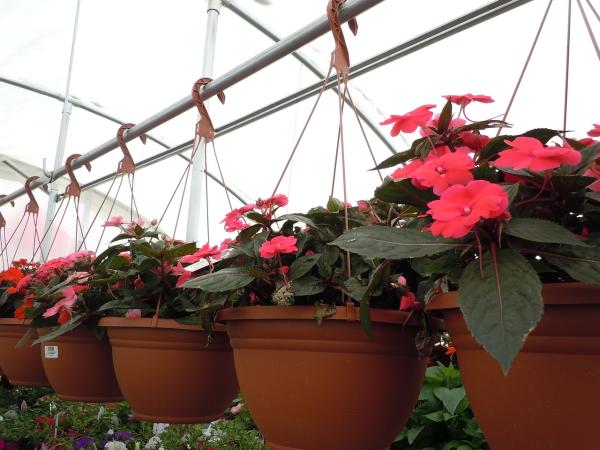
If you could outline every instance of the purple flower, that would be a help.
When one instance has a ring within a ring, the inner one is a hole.
[[[95,444],[95,440],[89,436],[85,435],[77,440],[75,443],[74,448],[77,450],[84,449],[88,446],[92,444],[96,445]]]
[[[132,438],[132,433],[128,431],[116,431],[114,434],[114,439],[120,441],[124,441],[128,440]]]

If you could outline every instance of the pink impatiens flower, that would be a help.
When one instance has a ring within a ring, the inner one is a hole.
[[[586,134],[591,137],[600,137],[600,124],[593,124],[593,127],[595,127]]]
[[[270,240],[263,243],[259,250],[260,256],[266,259],[270,259],[282,254],[292,253],[298,250],[296,246],[297,239],[293,236],[277,236]]]
[[[435,134],[430,128],[437,129],[439,124],[440,115],[436,115],[435,117],[426,123],[424,127],[419,130],[419,134],[423,137],[428,136]],[[449,129],[461,127],[466,125],[466,121],[460,118],[456,118],[451,120],[448,126]]]
[[[195,252],[193,254],[184,256],[179,259],[180,262],[185,263],[195,263],[201,259],[205,259],[210,260],[211,258],[217,260],[221,258],[224,248],[220,246],[210,246],[207,242]]]
[[[130,309],[126,311],[125,316],[127,318],[141,318],[142,314],[141,313],[141,309]]]
[[[401,297],[399,310],[404,311],[406,311],[416,309],[417,305],[415,294],[407,290],[406,294]]]
[[[497,167],[505,167],[517,170],[527,169],[533,171],[544,171],[554,169],[559,167],[563,164],[568,165],[578,165],[581,161],[581,153],[569,146],[563,147],[555,146],[545,147],[543,143],[534,138],[521,136],[512,141],[506,140],[504,142],[512,148],[499,152],[499,158],[495,160],[494,165]]]
[[[393,124],[391,132],[391,136],[397,136],[400,132],[407,133],[412,133],[419,127],[424,126],[431,118],[434,114],[429,110],[437,106],[433,104],[428,104],[419,107],[403,115],[394,115],[380,123],[383,125]]]
[[[416,169],[412,174],[412,178],[417,181],[419,186],[431,187],[436,195],[439,195],[449,187],[456,184],[466,184],[473,179],[473,175],[470,170],[475,166],[473,160],[468,154],[460,153],[448,153],[440,157],[431,157],[426,160],[423,165]]]
[[[283,194],[278,194],[274,196],[263,200],[258,198],[254,207],[258,208],[264,211],[276,207],[282,207],[288,205],[288,198]]]
[[[450,101],[450,102],[464,107],[472,102],[489,103],[495,102],[490,96],[484,95],[476,95],[468,93],[470,94],[458,95],[447,95],[443,97]]]
[[[230,232],[239,231],[249,227],[242,219],[244,213],[251,211],[255,208],[255,204],[249,204],[233,210],[226,214],[224,220],[220,222],[224,224],[225,231]]]
[[[78,298],[78,293],[86,289],[86,286],[67,286],[62,290],[63,298],[56,303],[53,307],[49,308],[43,313],[43,317],[48,318],[60,313],[58,320],[59,324],[66,323],[71,317],[71,310]]]
[[[118,227],[124,224],[124,220],[122,216],[113,216],[102,225],[102,226],[107,227]]]
[[[594,166],[587,170],[584,174],[584,176],[596,178],[596,181],[595,181],[587,187],[589,189],[596,192],[600,191],[600,166],[598,165],[594,165]]]
[[[176,287],[180,287],[181,286],[187,281],[192,278],[192,272],[189,271],[184,268],[180,262],[175,266],[173,267],[171,273],[179,278],[177,279],[176,283]]]
[[[468,234],[480,219],[505,218],[509,217],[507,210],[509,203],[508,195],[502,186],[483,180],[475,180],[470,182],[466,186],[455,185],[445,190],[440,199],[427,203],[430,209],[426,212],[431,215],[434,221],[430,228],[431,233],[435,235],[441,235],[446,238],[461,238]]]

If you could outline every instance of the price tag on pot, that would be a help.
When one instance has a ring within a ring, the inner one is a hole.
[[[52,359],[57,359],[58,357],[58,346],[45,346],[44,349],[45,358]]]

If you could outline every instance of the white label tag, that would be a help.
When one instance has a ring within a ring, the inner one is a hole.
[[[58,346],[45,346],[44,348],[45,358],[52,359],[57,359],[58,357]]]

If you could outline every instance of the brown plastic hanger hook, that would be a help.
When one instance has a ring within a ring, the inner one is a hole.
[[[1,212],[0,213],[0,228],[2,228],[6,226],[6,221]],[[1,194],[0,197],[0,199],[6,197],[6,194]],[[13,200],[9,203],[14,207],[15,204]]]
[[[65,165],[65,169],[71,181],[66,188],[65,192],[65,196],[79,197],[81,192],[81,188],[75,176],[72,166],[73,161],[81,157],[81,154],[74,154],[69,156],[66,160]],[[85,166],[88,171],[91,171],[91,164],[86,161]]]
[[[30,184],[35,180],[39,178],[38,176],[32,176],[28,178],[27,177],[24,188],[30,200],[26,206],[25,211],[32,214],[39,214],[39,206],[33,194]]]
[[[122,125],[119,129],[117,133],[117,139],[119,146],[123,152],[124,158],[120,161],[118,166],[117,173],[122,174],[126,173],[129,174],[133,174],[135,171],[135,164],[131,155],[127,147],[124,136],[125,131],[135,126],[135,125],[131,123],[127,123]],[[142,133],[139,137],[143,144],[146,144],[146,135]]]
[[[339,18],[339,8],[347,0],[330,0],[327,7],[327,14],[335,42],[335,49],[333,53],[333,59],[332,64],[336,71],[343,79],[345,83],[348,78],[350,65],[348,48],[346,43]],[[355,17],[347,22],[352,33],[356,36],[358,29],[358,25]]]
[[[192,89],[192,97],[194,102],[197,107],[200,114],[200,119],[196,126],[196,134],[208,141],[214,140],[215,134],[215,130],[207,110],[202,99],[201,100],[200,91],[201,87],[204,86],[213,81],[211,78],[204,77],[199,79],[194,85]],[[224,92],[219,92],[217,96],[221,103],[225,104],[225,96]]]

